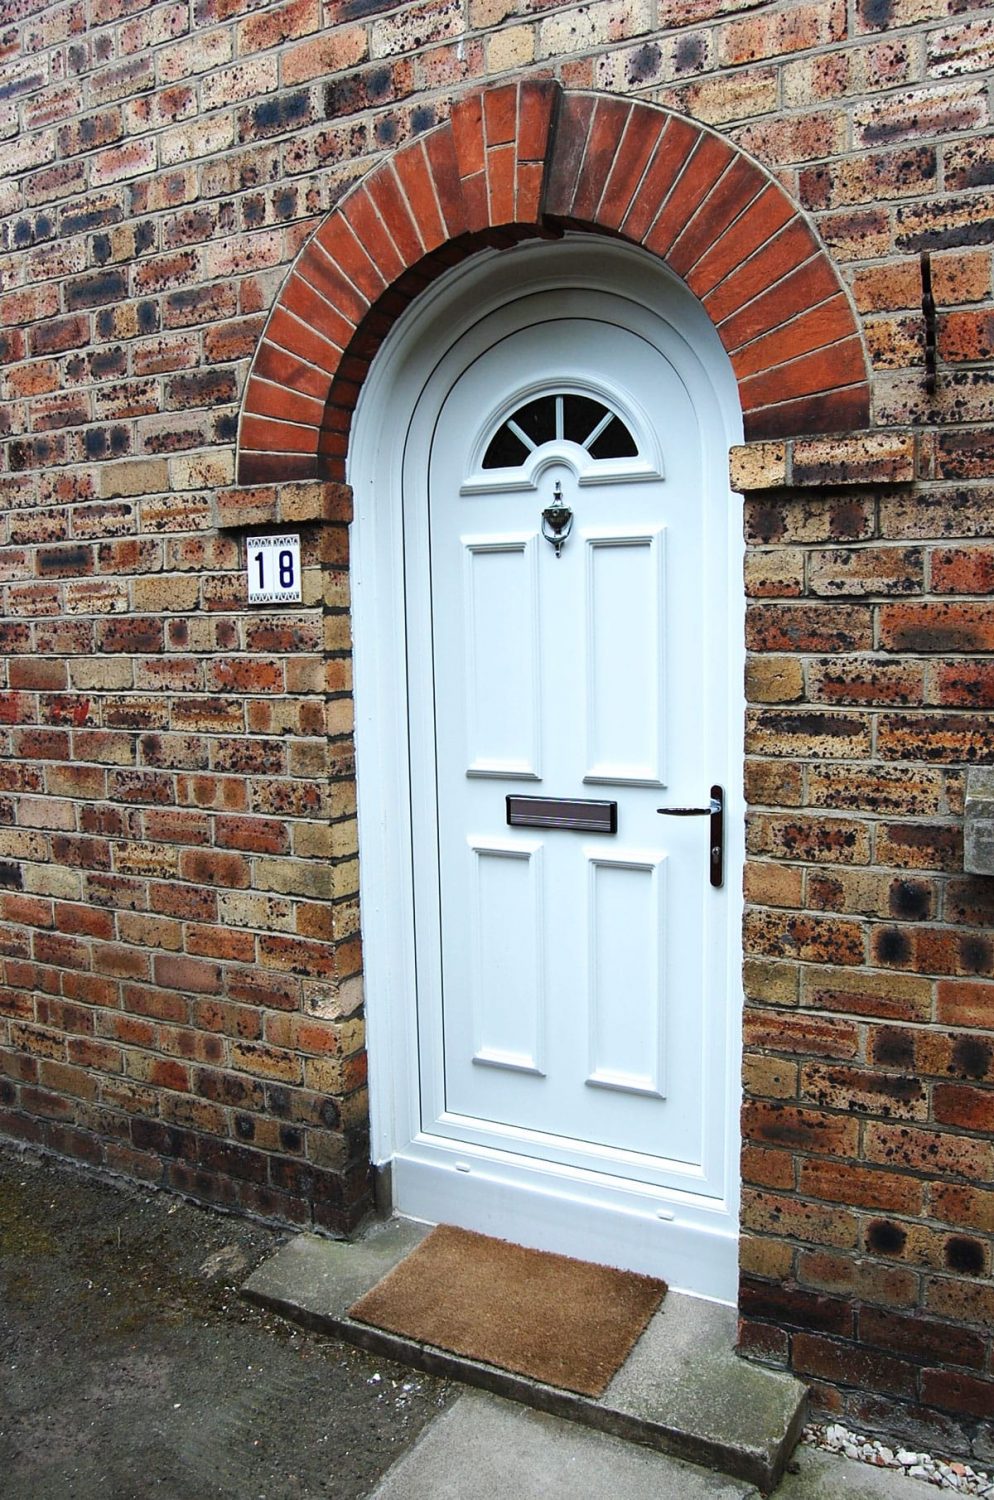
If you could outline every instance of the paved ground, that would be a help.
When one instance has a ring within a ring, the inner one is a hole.
[[[241,1303],[236,1290],[248,1270],[282,1243],[281,1234],[233,1217],[214,1214],[165,1195],[103,1184],[79,1173],[0,1150],[0,1494],[7,1500],[223,1500],[296,1500],[301,1497],[359,1500],[448,1400],[445,1385],[364,1355],[336,1341],[298,1331]]]
[[[237,1289],[250,1269],[280,1245],[281,1233],[134,1187],[102,1183],[78,1171],[0,1148],[0,1495],[5,1500],[268,1500],[605,1500],[756,1500],[750,1486],[520,1407],[404,1370],[323,1336],[304,1333],[239,1301]],[[929,1500],[938,1493],[911,1480],[809,1450],[798,1450],[798,1461],[776,1493],[776,1500]]]

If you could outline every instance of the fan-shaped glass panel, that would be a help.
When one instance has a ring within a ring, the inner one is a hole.
[[[637,444],[625,423],[602,402],[594,398],[568,393],[550,393],[530,400],[517,409],[499,428],[488,445],[483,461],[483,469],[517,467],[524,463],[530,453],[550,442],[568,440],[587,450],[595,460],[637,456]]]

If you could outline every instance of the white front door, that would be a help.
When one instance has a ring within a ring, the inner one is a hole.
[[[732,745],[726,600],[729,545],[727,488],[716,486],[710,444],[728,445],[714,424],[713,397],[671,326],[618,296],[549,291],[519,297],[473,323],[425,386],[408,433],[403,480],[419,1119],[412,1141],[394,1155],[395,1202],[403,1211],[666,1276],[677,1286],[732,1300],[735,1282],[734,1108],[735,932],[739,909],[735,860],[722,888],[711,884],[711,817],[661,815],[658,808],[708,808],[713,783],[738,793]]]

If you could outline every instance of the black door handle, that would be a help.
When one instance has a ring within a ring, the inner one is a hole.
[[[657,812],[662,815],[679,817],[696,816],[710,816],[709,832],[710,843],[709,854],[710,884],[717,888],[723,886],[723,845],[724,793],[721,785],[712,785],[710,806],[697,808],[688,807],[672,808],[658,808]]]

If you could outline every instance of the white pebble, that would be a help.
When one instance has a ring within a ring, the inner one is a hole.
[[[805,1428],[802,1440],[821,1449],[842,1453],[850,1459],[879,1467],[902,1468],[908,1476],[928,1482],[934,1487],[954,1491],[984,1500],[994,1500],[994,1485],[991,1474],[973,1470],[971,1466],[960,1460],[945,1462],[928,1454],[902,1448],[894,1449],[882,1441],[852,1432],[839,1422],[833,1422],[823,1428],[814,1423]]]

